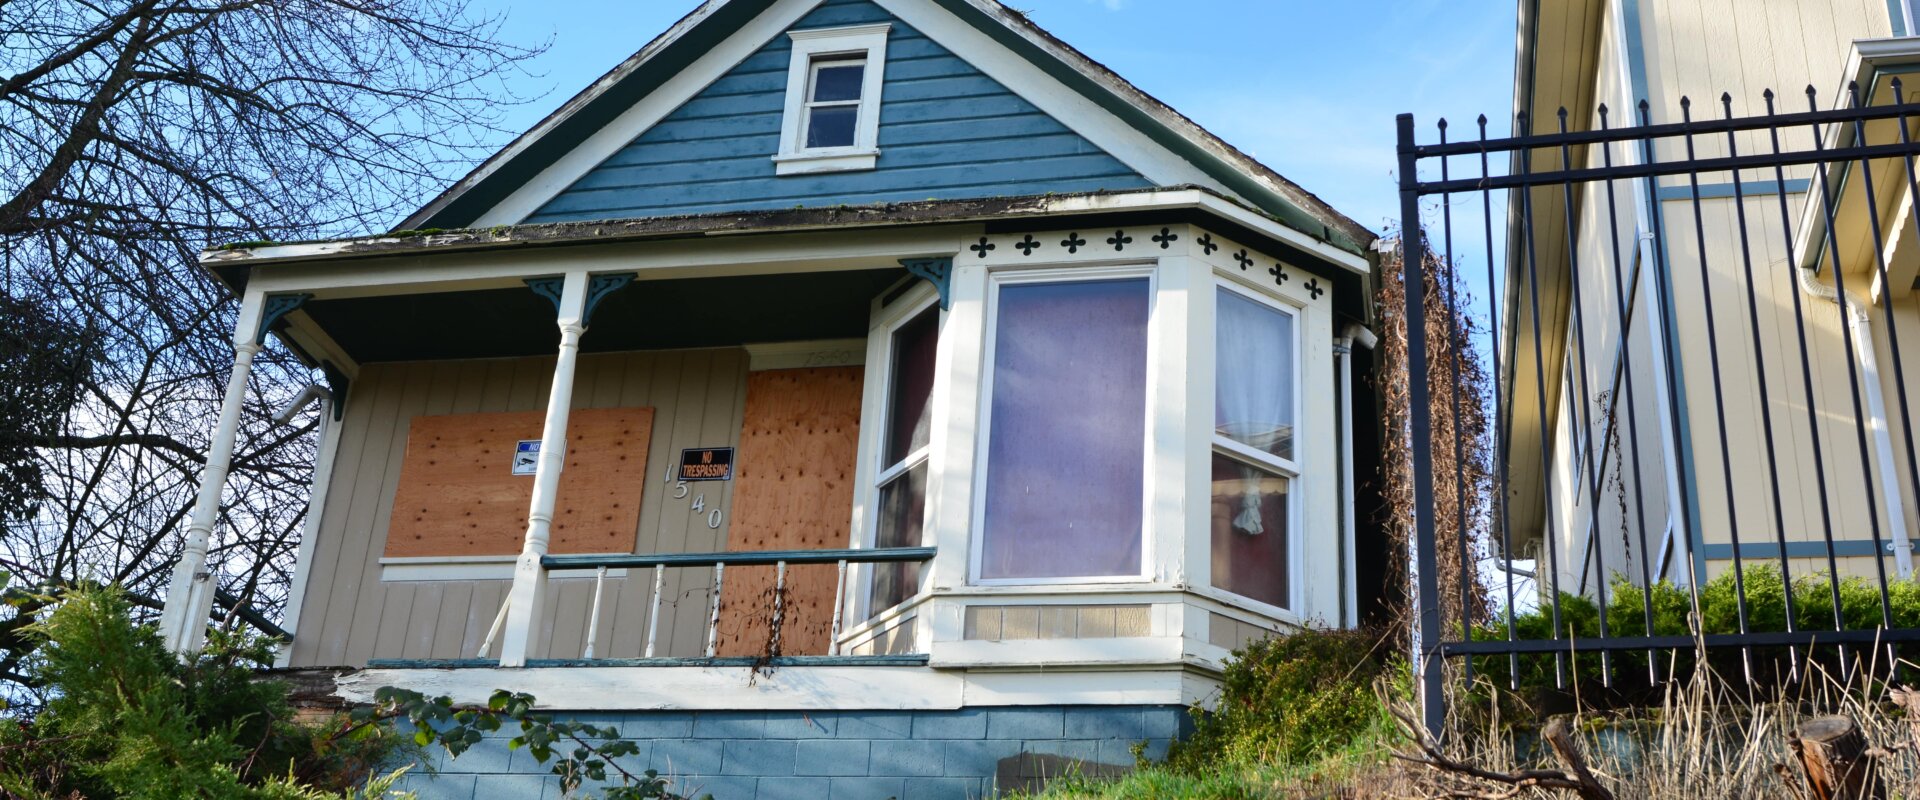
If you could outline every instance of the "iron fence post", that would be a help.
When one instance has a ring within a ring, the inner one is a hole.
[[[1411,410],[1409,437],[1411,447],[1415,513],[1415,548],[1419,613],[1418,652],[1423,722],[1430,736],[1439,739],[1445,718],[1442,660],[1440,656],[1442,621],[1439,601],[1431,463],[1432,422],[1429,394],[1424,302],[1424,241],[1419,216],[1419,187],[1413,115],[1399,114],[1397,121],[1401,219],[1402,276],[1405,300],[1407,377]]]

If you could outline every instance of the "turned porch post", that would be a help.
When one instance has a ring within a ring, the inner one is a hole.
[[[229,377],[213,437],[209,443],[196,500],[187,529],[185,545],[172,574],[159,626],[167,648],[182,654],[198,651],[203,644],[216,586],[206,566],[210,538],[219,515],[224,484],[229,472],[252,363],[273,320],[298,306],[306,298],[302,295],[268,297],[251,291],[243,297],[235,332],[235,362]]]
[[[521,667],[533,655],[547,594],[547,575],[540,562],[548,551],[557,489],[567,450],[566,432],[579,344],[585,328],[589,276],[581,273],[567,273],[557,295],[557,320],[561,334],[547,407],[523,547],[516,564],[508,602],[508,616],[502,637],[501,667]],[[548,294],[535,284],[536,291]]]

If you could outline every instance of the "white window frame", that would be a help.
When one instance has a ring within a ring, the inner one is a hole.
[[[1288,481],[1287,536],[1287,606],[1277,606],[1216,586],[1210,577],[1206,588],[1226,602],[1269,617],[1291,621],[1300,619],[1304,602],[1303,569],[1303,528],[1307,499],[1301,490],[1304,486],[1305,438],[1299,434],[1303,427],[1303,396],[1307,390],[1303,368],[1303,342],[1306,337],[1304,307],[1293,300],[1245,285],[1233,274],[1216,270],[1213,291],[1206,302],[1213,303],[1213,328],[1205,335],[1218,337],[1220,290],[1226,290],[1289,317],[1293,327],[1291,362],[1293,373],[1293,423],[1292,458],[1282,458],[1221,436],[1213,420],[1214,402],[1202,410],[1212,431],[1208,460],[1200,467],[1211,473],[1211,455],[1216,454],[1280,475]],[[1218,391],[1219,355],[1215,347],[1215,382],[1209,389],[1210,396]]]
[[[1152,496],[1154,455],[1155,393],[1152,384],[1161,355],[1151,320],[1159,299],[1158,263],[1146,262],[1098,266],[1048,267],[997,270],[988,274],[978,406],[979,423],[975,438],[972,503],[969,531],[969,584],[979,586],[1028,586],[1145,583],[1153,581],[1155,529]],[[1142,422],[1143,463],[1141,500],[1141,554],[1139,571],[1129,575],[988,579],[982,577],[987,493],[986,482],[990,464],[994,375],[997,357],[997,328],[1001,288],[1010,285],[1100,282],[1145,278],[1149,323],[1143,334],[1146,338],[1146,385]]]
[[[773,158],[777,176],[874,169],[879,153],[877,142],[880,105],[890,22],[871,25],[788,31],[792,43],[779,150]],[[804,144],[810,107],[809,97],[817,64],[830,61],[864,59],[865,64],[853,146],[809,149]]]
[[[857,535],[864,548],[877,548],[881,489],[891,480],[931,460],[933,440],[906,455],[898,465],[885,464],[887,430],[893,411],[890,403],[894,371],[894,334],[929,309],[936,309],[936,339],[943,338],[946,312],[937,308],[938,296],[928,285],[921,283],[881,310],[870,333],[868,379],[875,387],[876,411],[870,434],[863,437],[867,478],[860,488],[860,504],[865,511]],[[884,613],[890,609],[872,609],[873,565],[861,565],[856,583],[860,587],[852,607],[858,610],[847,629],[872,621],[876,612]],[[910,607],[926,594],[933,563],[929,561],[922,564],[920,585],[894,608]],[[931,474],[920,546],[926,546],[934,534]]]

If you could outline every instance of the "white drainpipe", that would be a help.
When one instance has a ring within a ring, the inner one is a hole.
[[[1907,530],[1903,498],[1891,440],[1870,317],[1867,310],[1872,305],[1851,297],[1843,304],[1835,289],[1820,282],[1810,269],[1803,267],[1795,271],[1801,289],[1810,295],[1842,305],[1848,325],[1852,331],[1855,356],[1861,368],[1860,380],[1864,387],[1869,418],[1889,523],[1888,531],[1899,577],[1905,580],[1913,575],[1912,543]]]
[[[1354,323],[1348,325],[1335,340],[1333,348],[1342,398],[1338,430],[1341,467],[1340,483],[1341,549],[1341,619],[1345,627],[1358,626],[1357,596],[1355,483],[1352,448],[1353,428],[1353,396],[1351,376],[1351,348],[1355,343],[1371,351],[1377,344],[1377,336],[1364,326]]]

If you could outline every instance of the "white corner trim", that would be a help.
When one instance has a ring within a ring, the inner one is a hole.
[[[749,371],[761,371],[787,369],[850,366],[863,365],[866,361],[867,342],[863,339],[845,339],[755,344],[743,345],[749,356]]]
[[[327,396],[319,406],[320,441],[310,485],[307,517],[303,522],[302,536],[282,621],[282,628],[297,636],[301,613],[314,570],[320,526],[325,509],[343,424],[332,419],[335,406],[342,398]],[[276,653],[275,667],[285,667],[291,662],[293,647],[289,640]]]
[[[710,85],[810,12],[822,0],[780,0],[626,110],[474,221],[469,227],[478,228],[519,223],[578,179]]]
[[[788,31],[792,45],[785,94],[779,152],[773,157],[778,175],[870,169],[877,163],[880,102],[882,98],[890,23],[835,28]],[[804,146],[807,96],[813,64],[821,57],[858,56],[864,61],[861,94],[857,107],[854,143],[848,147],[808,149]]]
[[[1153,182],[1165,186],[1184,184],[1201,185],[1233,197],[1239,196],[1193,164],[1181,158],[1079,92],[1064,85],[1036,65],[994,41],[991,37],[936,4],[913,0],[873,0],[882,8],[955,54]]]
[[[382,582],[418,582],[496,580],[513,580],[517,555],[487,555],[458,557],[438,556],[410,557],[383,557],[379,559]],[[595,569],[549,570],[549,577],[553,579],[592,578],[597,574]],[[628,571],[624,568],[614,568],[607,571],[607,578],[625,578]]]

